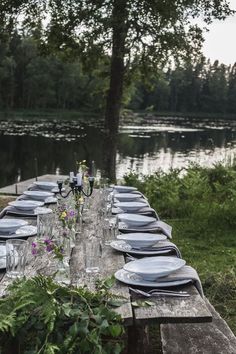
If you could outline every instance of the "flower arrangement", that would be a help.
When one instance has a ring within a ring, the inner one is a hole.
[[[35,241],[31,243],[31,248],[32,246],[31,252],[33,255],[37,255],[41,253],[43,251],[45,251],[50,254],[53,254],[55,258],[61,261],[62,261],[64,256],[64,252],[63,245],[59,244],[52,239],[47,238],[43,240],[35,240]]]

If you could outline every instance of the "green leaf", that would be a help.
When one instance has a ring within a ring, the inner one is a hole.
[[[128,300],[117,299],[111,298],[113,299],[108,300],[108,304],[111,306],[115,307],[119,307],[128,302],[126,301]]]
[[[145,303],[147,306],[151,306],[155,305],[155,303],[151,301],[148,300],[148,302],[146,299]]]
[[[113,325],[109,327],[110,334],[114,337],[117,337],[121,335],[123,331],[122,327],[119,325]]]

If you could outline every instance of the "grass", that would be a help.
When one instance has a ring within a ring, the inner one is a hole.
[[[195,226],[190,221],[184,220],[167,220],[173,227],[173,242],[177,244],[182,253],[182,257],[192,266],[197,270],[203,285],[206,296],[216,309],[227,322],[236,335],[236,275],[235,271],[236,263],[236,231],[232,230],[223,230],[219,228],[207,229],[203,232],[196,235],[193,230]]]
[[[7,206],[8,202],[15,200],[15,197],[5,196],[0,196],[0,211]]]

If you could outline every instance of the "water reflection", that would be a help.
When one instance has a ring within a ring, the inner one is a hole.
[[[75,121],[17,121],[0,121],[0,187],[17,181],[35,176],[35,158],[37,158],[39,174],[52,173],[61,173],[65,174],[74,169],[75,162],[86,159],[90,164],[93,159],[98,169],[114,170],[116,161],[116,174],[119,179],[130,169],[146,174],[161,168],[166,171],[171,168],[187,166],[188,161],[195,162],[205,165],[209,165],[217,161],[232,160],[236,151],[236,144],[235,121],[218,121],[216,126],[214,121],[191,121],[187,119],[161,119],[157,122],[145,124],[123,126],[120,131],[117,148],[111,140],[108,145],[97,121],[92,124],[79,123]],[[104,168],[104,156],[109,155]]]

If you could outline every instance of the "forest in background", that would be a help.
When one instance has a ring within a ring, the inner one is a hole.
[[[105,56],[103,58],[86,61],[86,58],[79,54],[71,56],[48,52],[39,46],[39,41],[36,36],[26,36],[16,32],[6,41],[0,41],[0,110],[30,109],[49,109],[88,110],[102,112],[105,104],[105,98],[108,87],[109,58]],[[212,63],[204,57],[199,57],[195,61],[183,62],[174,67],[170,65],[164,69],[150,70],[145,77],[136,69],[132,77],[126,77],[123,107],[135,110],[144,110],[160,112],[175,112],[216,113],[229,114],[236,113],[236,63],[232,66],[227,66],[216,61]]]

